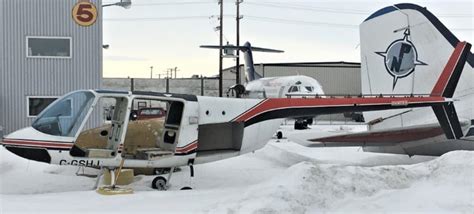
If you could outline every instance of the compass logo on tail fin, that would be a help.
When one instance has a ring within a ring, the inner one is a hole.
[[[408,76],[414,72],[417,65],[427,65],[427,64],[419,60],[417,51],[414,45],[409,39],[409,28],[404,33],[404,38],[393,41],[388,47],[385,52],[374,52],[384,58],[385,67],[387,71],[393,78],[393,86],[392,91],[395,87],[398,79],[403,78]]]

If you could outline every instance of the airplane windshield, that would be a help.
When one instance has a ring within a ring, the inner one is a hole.
[[[73,93],[54,102],[39,115],[32,125],[33,128],[43,133],[57,136],[74,137],[86,116],[89,109],[95,97],[93,93],[86,91],[81,91]]]

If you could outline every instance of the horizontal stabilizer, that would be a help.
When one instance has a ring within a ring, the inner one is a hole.
[[[236,51],[234,50],[241,51],[244,53],[244,59],[246,78],[246,82],[248,82],[256,80],[262,78],[262,76],[257,73],[256,73],[254,65],[252,51],[263,52],[280,53],[284,52],[282,50],[278,50],[265,48],[254,47],[249,43],[251,42],[246,42],[243,46],[227,45],[222,46],[222,48],[222,49],[227,50]],[[215,45],[202,45],[201,48],[217,49],[221,49],[221,46]]]
[[[329,147],[352,146],[389,146],[408,141],[415,141],[419,140],[438,136],[443,134],[443,130],[441,128],[438,124],[430,124],[428,125],[413,127],[402,127],[389,130],[370,131],[346,134],[323,137],[310,139],[307,140],[314,143],[305,146],[314,147]]]
[[[463,132],[456,112],[453,104],[451,103],[447,103],[449,104],[444,104],[436,106],[432,106],[432,107],[437,118],[448,140],[449,139],[459,139],[463,137]]]
[[[255,47],[251,46],[249,42],[246,42],[243,46],[227,45],[223,45],[222,47],[223,49],[234,50],[239,50],[245,52],[249,50],[253,51],[262,52],[281,53],[285,52],[281,50],[280,50],[265,48]],[[218,45],[202,45],[199,47],[203,48],[214,49],[220,49],[220,46]]]

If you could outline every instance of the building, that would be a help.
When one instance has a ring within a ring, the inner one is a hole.
[[[256,72],[265,77],[269,77],[295,75],[305,75],[313,78],[319,81],[323,88],[326,94],[343,95],[359,95],[361,91],[360,63],[344,62],[309,62],[307,63],[274,63],[254,64]],[[193,78],[165,79],[153,79],[137,78],[133,79],[121,78],[103,78],[102,85],[104,89],[121,90],[131,90],[154,91],[189,94],[209,96],[218,96],[218,77],[205,78],[201,78],[197,76]],[[223,91],[225,97],[227,89],[236,83],[235,78],[235,66],[223,69]],[[244,80],[244,66],[240,65],[242,82]]]
[[[361,78],[360,63],[348,62],[306,62],[300,63],[263,63],[254,65],[257,73],[264,77],[288,76],[291,75],[303,75],[311,77],[317,80],[322,85],[323,89],[326,94],[343,95],[356,95],[361,94]],[[234,67],[226,68],[223,72],[223,79],[227,81],[232,79],[235,83],[236,76],[235,71],[235,65]],[[241,65],[240,70],[241,83],[245,82],[245,77],[243,65]]]
[[[70,91],[81,89],[100,88],[102,75],[102,21],[99,15],[102,11],[101,0],[86,1],[82,0],[0,0],[0,62],[0,126],[4,135],[13,131],[30,125],[37,114],[58,97]]]

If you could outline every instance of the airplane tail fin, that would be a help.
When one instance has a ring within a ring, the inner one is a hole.
[[[470,53],[470,49],[472,45],[466,42],[459,42],[456,46],[452,54],[449,59],[431,93],[431,96],[440,96],[448,98],[452,98],[456,89],[464,67],[467,59]]]
[[[361,76],[362,94],[370,94],[427,95],[458,99],[456,105],[459,110],[459,116],[463,119],[473,119],[472,111],[465,108],[472,108],[465,96],[472,92],[472,83],[474,79],[474,56],[470,51],[471,44],[462,42],[451,32],[430,12],[426,8],[412,4],[397,4],[379,10],[368,17],[360,26]],[[382,118],[391,118],[374,125],[370,129],[383,129],[404,126],[418,125],[424,123],[435,115],[428,109],[417,109],[404,114],[401,110],[393,110],[381,112],[364,112],[364,118],[368,121],[376,120]],[[444,113],[453,112],[448,109],[443,110],[438,109],[434,111],[440,121],[450,121],[439,117]]]
[[[471,88],[474,62],[474,56],[467,48],[467,53],[463,53],[461,60],[451,59],[454,50],[460,42],[436,17],[425,8],[412,4],[399,4],[381,9],[370,16],[360,25],[361,71],[363,94],[430,94],[444,67],[458,61],[459,69],[471,70],[465,71],[459,83],[458,91]],[[464,67],[466,60],[470,66]],[[454,91],[449,91],[453,95]]]
[[[252,47],[250,43],[248,42],[247,42],[242,46],[226,45],[223,47],[224,49],[241,51],[243,52],[244,60],[244,64],[246,77],[246,81],[249,82],[258,79],[262,77],[257,73],[255,71],[252,52],[254,51],[261,52],[283,53],[282,52],[284,51],[279,50],[264,48],[256,47]],[[201,48],[205,48],[218,49],[220,48],[220,46],[210,45],[202,45]]]
[[[468,55],[470,52],[471,44],[464,42],[459,42],[456,46],[446,65],[440,75],[430,95],[434,97],[439,96],[447,98],[452,98],[457,86],[462,73],[463,68],[466,62]],[[448,139],[461,139],[464,135],[454,106],[451,102],[450,104],[443,104],[439,106],[433,106],[432,108],[445,134]]]

